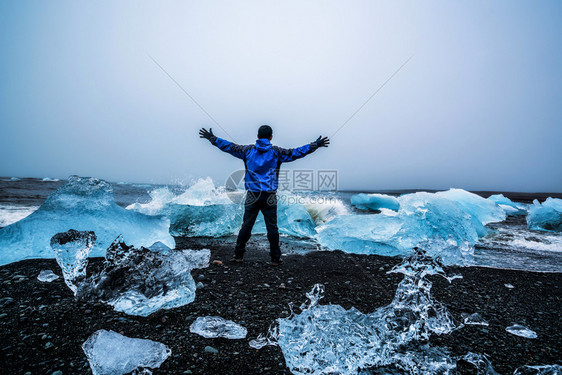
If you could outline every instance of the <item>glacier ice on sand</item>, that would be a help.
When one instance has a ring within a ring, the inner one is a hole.
[[[81,282],[86,276],[86,269],[88,262],[88,256],[94,246],[96,239],[95,233],[91,231],[77,231],[72,229],[66,232],[55,234],[51,239],[50,243],[54,253],[57,262],[61,268],[65,282],[70,289],[76,294],[77,288],[77,284]]]
[[[160,244],[151,248],[136,248],[125,243],[122,237],[118,237],[107,250],[103,268],[78,284],[77,296],[82,299],[105,302],[113,306],[115,310],[123,312],[130,315],[147,316],[161,309],[169,309],[189,304],[195,299],[196,285],[191,273],[191,269],[208,267],[210,255],[210,250],[177,250],[167,249]]]
[[[351,196],[351,205],[364,210],[379,210],[383,208],[398,211],[400,207],[398,199],[392,196],[383,194],[369,194],[362,193]]]
[[[38,276],[37,278],[39,281],[46,282],[51,282],[59,278],[59,276],[55,274],[54,274],[52,270],[42,270]]]
[[[562,366],[558,365],[527,365],[519,368],[515,370],[514,375],[562,375]]]
[[[513,325],[506,328],[506,331],[510,333],[521,337],[535,339],[533,338],[537,338],[537,334],[533,331],[528,328],[518,324],[513,324]]]
[[[220,337],[230,339],[242,339],[246,337],[247,333],[247,329],[244,327],[232,321],[216,316],[208,316],[204,317],[199,317],[190,325],[190,332],[198,334],[206,338],[218,338]]]
[[[103,256],[107,247],[121,233],[127,242],[139,246],[149,246],[155,242],[161,241],[171,248],[175,247],[175,242],[169,231],[169,219],[158,216],[150,216],[122,208],[115,203],[112,188],[110,184],[100,179],[71,176],[64,185],[51,194],[37,210],[25,218],[4,228],[0,229],[0,265],[28,258],[54,258],[50,244],[50,240],[55,234],[73,229],[81,231],[88,230],[95,231],[97,240],[90,256]]]
[[[460,189],[451,189],[449,190],[435,193],[435,195],[448,199],[457,203],[467,212],[484,225],[489,223],[502,221],[506,219],[506,212],[493,201],[484,198],[476,194]]]
[[[527,224],[529,229],[556,232],[562,232],[562,199],[548,197],[541,205],[538,200],[534,200],[533,205],[529,208],[529,212],[527,216]]]
[[[82,348],[88,360],[91,369],[94,375],[121,375],[146,368],[158,368],[171,354],[171,350],[164,344],[146,339],[130,338],[115,332],[101,329],[97,331],[93,334],[83,343]]]
[[[364,314],[352,307],[348,310],[338,305],[322,305],[318,303],[323,294],[323,287],[317,284],[307,295],[309,302],[302,305],[300,313],[283,319],[277,319],[277,324],[267,337],[260,337],[250,345],[256,348],[275,343],[281,347],[288,367],[294,374],[357,374],[359,370],[392,365],[412,374],[415,369],[424,369],[425,373],[444,373],[454,368],[456,362],[439,348],[431,348],[426,344],[431,334],[447,334],[455,329],[456,325],[445,307],[430,296],[431,283],[425,276],[432,275],[446,276],[439,262],[427,256],[419,250],[415,250],[413,254],[401,264],[388,272],[404,274],[404,278],[400,283],[391,304],[380,308],[369,314]]]

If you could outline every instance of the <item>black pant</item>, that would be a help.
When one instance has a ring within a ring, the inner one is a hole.
[[[245,246],[251,236],[251,232],[259,212],[261,211],[264,217],[265,223],[267,230],[267,236],[270,246],[270,255],[273,260],[279,260],[281,255],[279,243],[279,235],[277,223],[277,198],[275,192],[257,192],[247,191],[245,202],[245,208],[242,226],[238,236],[235,251],[235,256],[239,258],[243,257],[245,250]]]

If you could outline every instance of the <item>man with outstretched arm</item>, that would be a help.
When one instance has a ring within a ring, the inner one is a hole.
[[[281,164],[299,159],[313,152],[320,147],[329,147],[329,138],[321,136],[315,141],[300,147],[292,149],[285,149],[271,144],[272,134],[272,128],[267,125],[263,125],[258,129],[257,140],[254,145],[239,145],[217,137],[212,132],[212,128],[208,131],[202,127],[199,133],[201,138],[205,138],[221,150],[243,160],[245,165],[245,188],[247,192],[244,205],[245,209],[243,219],[243,223],[238,236],[232,262],[242,262],[246,244],[251,236],[251,232],[258,214],[261,210],[264,217],[267,230],[267,236],[270,246],[271,265],[282,265],[277,222],[277,200],[276,193],[278,186],[278,177]]]

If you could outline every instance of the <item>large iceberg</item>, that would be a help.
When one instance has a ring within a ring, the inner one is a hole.
[[[164,215],[171,220],[170,233],[177,236],[202,237],[218,237],[232,235],[237,233],[242,223],[243,209],[243,191],[229,192],[223,187],[216,188],[211,179],[207,178],[199,180],[179,195],[173,194],[167,187],[156,189],[150,192],[151,201],[147,203],[136,203],[129,205],[127,209],[150,215]],[[315,233],[315,222],[303,204],[293,203],[295,200],[288,194],[278,193],[278,224],[280,233],[286,234],[298,237],[312,237]],[[266,229],[262,214],[260,212],[252,233],[265,233]]]
[[[398,212],[384,211],[380,214],[339,216],[326,224],[317,228],[318,233],[316,237],[320,244],[332,250],[338,249],[353,253],[374,254],[394,256],[408,254],[414,246],[423,244],[431,254],[440,256],[448,263],[462,263],[471,256],[472,246],[477,242],[478,238],[487,234],[487,230],[479,220],[466,211],[462,205],[436,194],[424,192],[403,195],[399,197],[400,208]]]
[[[505,211],[508,216],[527,215],[527,209],[525,204],[513,202],[502,194],[496,194],[486,198],[498,204]]]
[[[489,223],[502,221],[506,219],[506,212],[493,201],[484,198],[476,194],[460,189],[449,189],[451,190],[434,193],[436,195],[458,203],[464,210],[470,214],[484,225]]]
[[[191,273],[193,268],[203,268],[208,266],[210,257],[210,251],[206,249],[197,251],[193,250],[173,250],[160,243],[149,248],[135,248],[126,244],[122,237],[118,237],[107,250],[106,257],[102,270],[94,274],[78,284],[77,294],[78,298],[96,301],[100,300],[113,306],[115,310],[124,312],[131,315],[147,316],[161,309],[169,309],[189,304],[195,299],[196,285]]]
[[[53,258],[54,254],[50,246],[50,240],[56,233],[63,232],[73,229],[80,231],[95,231],[97,238],[91,256],[103,256],[107,247],[120,233],[127,242],[136,246],[149,246],[155,242],[161,241],[171,248],[175,247],[175,242],[169,231],[169,219],[159,216],[150,216],[122,208],[115,203],[112,188],[110,184],[100,179],[71,176],[64,185],[51,194],[40,208],[25,218],[0,230],[0,265],[28,258]]]
[[[364,314],[354,308],[347,310],[338,305],[321,305],[317,302],[322,298],[323,287],[317,284],[307,296],[310,301],[300,306],[301,312],[282,319],[277,319],[277,326],[271,330],[267,338],[262,337],[250,344],[257,348],[267,344],[276,344],[280,346],[290,371],[295,374],[358,374],[361,370],[392,365],[408,373],[447,373],[455,367],[455,361],[439,348],[431,348],[426,344],[432,334],[448,334],[457,327],[445,306],[433,299],[430,292],[432,284],[425,276],[432,275],[446,276],[439,261],[426,256],[421,250],[415,250],[412,256],[389,272],[404,274],[391,304],[380,308],[369,314]]]
[[[527,224],[529,229],[557,232],[562,232],[562,199],[548,197],[541,205],[538,200],[534,200],[533,204],[530,208],[527,217]]]
[[[82,348],[88,360],[91,369],[94,375],[121,375],[130,373],[136,370],[141,370],[145,368],[158,368],[171,354],[171,350],[164,344],[146,339],[132,338],[127,337],[113,331],[102,330],[97,331],[93,334],[83,343]]]
[[[398,211],[400,207],[399,201],[395,197],[387,195],[381,194],[369,194],[362,193],[351,196],[351,204],[356,207],[363,210],[379,210],[383,208]]]

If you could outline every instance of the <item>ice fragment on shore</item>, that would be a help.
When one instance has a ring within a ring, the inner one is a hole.
[[[221,337],[229,339],[242,339],[246,337],[247,333],[247,329],[244,327],[232,321],[223,319],[223,318],[216,316],[208,316],[204,317],[199,317],[190,325],[190,332],[198,334],[206,338],[216,338]]]
[[[487,326],[490,324],[478,313],[474,313],[464,318],[464,324],[469,325],[480,325]]]
[[[38,276],[37,278],[39,281],[46,282],[51,282],[59,278],[59,276],[55,274],[54,274],[52,270],[42,270]]]
[[[170,247],[175,247],[175,242],[169,231],[169,219],[158,217],[150,216],[124,209],[116,204],[113,197],[113,190],[110,184],[100,179],[71,176],[64,185],[51,194],[41,206],[27,217],[0,230],[0,265],[28,258],[54,258],[50,243],[50,239],[57,233],[67,231],[72,228],[80,231],[91,230],[95,232],[97,237],[91,256],[103,256],[107,247],[120,234],[130,243],[136,246],[149,246],[158,240]]]
[[[63,233],[58,233],[52,237],[50,243],[54,253],[57,262],[61,268],[65,282],[76,296],[77,284],[81,282],[86,276],[86,268],[88,261],[88,256],[94,246],[96,239],[95,233],[91,231],[78,231],[72,229]]]
[[[505,286],[505,287],[509,289],[511,289],[516,288],[511,284],[507,283],[503,285]]]
[[[518,324],[513,325],[506,328],[506,331],[512,334],[522,337],[529,338],[533,338],[531,339],[537,338],[537,333],[525,327]]]
[[[138,369],[142,371],[143,368],[158,368],[171,354],[171,350],[165,345],[161,343],[149,340],[136,338],[130,338],[112,331],[98,330],[83,343],[82,348],[89,362],[91,368],[94,375],[120,375],[129,373]]]
[[[191,274],[191,269],[207,267],[209,263],[210,251],[206,249],[197,251],[191,250],[178,251],[169,249],[165,252],[161,245],[159,251],[154,251],[142,247],[138,249],[127,245],[120,235],[107,250],[105,262],[101,271],[91,276],[79,285],[77,294],[79,298],[91,300],[101,300],[113,306],[115,310],[124,312],[131,315],[147,316],[160,309],[169,309],[191,303],[195,297],[196,287],[195,282]]]
[[[379,210],[383,208],[395,211],[398,211],[400,207],[400,203],[395,197],[383,194],[369,194],[362,193],[351,196],[351,204],[356,207],[363,210]]]
[[[430,292],[431,284],[426,275],[444,275],[444,271],[438,262],[428,257],[421,251],[415,250],[414,254],[390,272],[404,274],[404,278],[399,285],[392,303],[369,314],[364,314],[354,308],[347,310],[338,305],[321,305],[317,302],[323,297],[323,287],[317,284],[307,295],[309,302],[302,305],[300,314],[295,314],[283,319],[277,319],[277,330],[271,329],[267,336],[261,336],[250,342],[250,346],[257,348],[272,344],[276,341],[282,350],[288,367],[294,374],[357,374],[358,370],[384,366],[393,365],[409,372],[422,368],[429,373],[444,371],[454,365],[449,357],[437,348],[431,348],[417,343],[427,340],[431,334],[449,334],[456,326],[445,307],[432,299]]]
[[[557,232],[562,232],[562,199],[548,197],[541,205],[538,200],[534,200],[532,205],[529,210],[529,214],[527,216],[527,224],[529,229]]]
[[[527,365],[518,368],[515,370],[514,375],[562,375],[562,366],[558,365],[549,365],[531,366]]]

